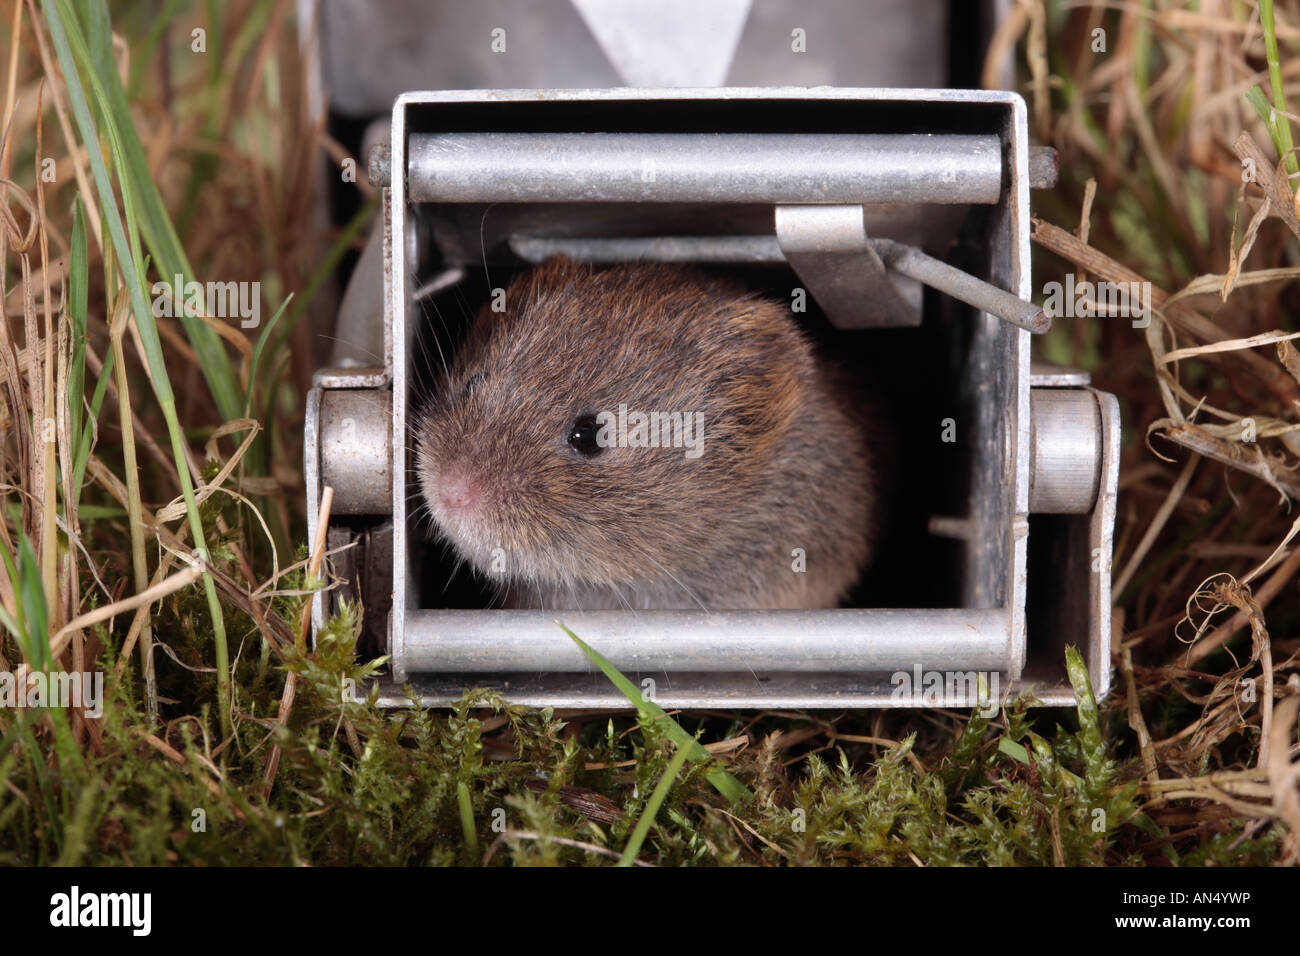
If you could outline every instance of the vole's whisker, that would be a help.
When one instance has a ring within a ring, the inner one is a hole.
[[[619,599],[628,611],[633,611],[637,608],[634,607],[634,601],[629,601],[627,597],[623,594],[622,589],[615,585],[614,586],[614,591]],[[633,585],[633,598],[635,598],[635,588]]]
[[[480,248],[481,258],[488,290],[490,296],[492,288],[486,254],[485,243],[485,227],[487,216],[496,203],[491,203],[484,208],[480,223]]]
[[[665,574],[685,592],[706,614],[711,613],[709,609],[699,597],[647,551],[643,548],[638,547],[638,551]]]
[[[427,401],[431,396],[434,383],[444,381],[449,374],[447,362],[437,333],[433,328],[432,319],[428,311],[431,307],[446,331],[445,324],[435,302],[420,304],[421,310],[425,313],[426,321],[420,326],[413,343],[415,356],[422,360],[426,375],[421,379],[417,379],[416,387],[423,390],[417,393],[421,401]],[[442,369],[442,376],[438,375],[431,359],[428,339],[432,339],[433,345],[437,351]]]
[[[321,339],[336,342],[342,342],[347,345],[353,350],[366,355],[374,359],[377,366],[383,364],[383,357],[370,350],[362,348],[354,343],[343,339],[339,337],[318,332],[317,337]]]

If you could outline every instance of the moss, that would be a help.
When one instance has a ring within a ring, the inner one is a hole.
[[[314,653],[287,652],[283,663],[250,655],[243,665],[236,735],[222,746],[214,717],[195,698],[169,705],[183,713],[148,731],[131,670],[115,680],[112,635],[100,630],[108,646],[99,664],[108,676],[100,746],[83,748],[84,763],[49,756],[49,722],[26,741],[14,711],[0,711],[0,777],[29,797],[7,801],[0,813],[0,861],[99,864],[250,864],[491,865],[613,864],[676,749],[660,723],[616,716],[569,727],[551,711],[516,707],[485,691],[468,691],[453,711],[385,710],[343,691],[365,686],[379,664],[356,660],[357,609],[347,606],[320,631]],[[1133,784],[1121,785],[1109,745],[1119,727],[1098,712],[1085,685],[1071,727],[1049,724],[1056,715],[1019,702],[994,720],[977,714],[955,724],[948,755],[930,772],[914,765],[915,733],[871,761],[852,756],[846,745],[792,760],[773,745],[750,748],[728,767],[756,795],[753,803],[730,805],[705,780],[706,765],[687,765],[670,789],[640,856],[658,865],[1089,865],[1137,863],[1159,827],[1137,814]],[[1275,853],[1280,831],[1274,827],[1252,835],[1236,829],[1215,835],[1178,858],[1183,864],[1262,862]],[[287,727],[273,721],[287,673],[296,675],[297,690]],[[281,749],[274,785],[266,796],[262,784],[273,745]],[[173,748],[180,761],[163,757],[150,738]],[[51,802],[40,799],[42,766]]]

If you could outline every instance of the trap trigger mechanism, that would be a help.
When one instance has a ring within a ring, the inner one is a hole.
[[[1051,318],[1043,309],[983,280],[929,256],[913,246],[887,239],[873,239],[867,235],[862,205],[805,205],[779,204],[775,206],[776,237],[783,256],[836,327],[847,329],[914,327],[921,323],[920,285],[926,285],[1038,335],[1051,328]]]
[[[866,232],[864,210],[861,205],[808,205],[782,204],[775,206],[775,232],[783,256],[834,325],[839,328],[854,329],[920,326],[922,317],[919,286],[910,282],[906,298],[900,289],[898,276],[891,277]]]

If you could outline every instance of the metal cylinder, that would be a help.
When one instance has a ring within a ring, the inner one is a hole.
[[[414,202],[484,203],[499,202],[927,203],[932,204],[995,204],[1002,190],[1002,150],[997,135],[934,134],[624,133],[532,133],[472,132],[409,135],[408,196]]]
[[[1033,303],[1024,301],[1010,293],[927,255],[911,246],[886,239],[875,239],[873,246],[885,264],[899,273],[945,293],[974,307],[990,313],[1032,333],[1041,334],[1051,330],[1051,319],[1047,312]]]
[[[408,610],[399,669],[405,674],[423,673],[589,672],[597,668],[557,624],[559,620],[621,670],[683,672],[822,672],[867,673],[910,671],[917,665],[930,670],[1006,671],[1010,656],[1009,622],[1005,609],[854,610],[771,611],[504,611]]]
[[[1034,513],[1059,514],[1085,514],[1092,510],[1097,498],[1101,467],[1101,419],[1096,398],[1089,389],[1058,389],[1036,388],[1031,390],[1030,511]]]
[[[381,515],[392,513],[392,394],[389,390],[367,389],[326,389],[321,392],[319,428],[321,487],[334,487],[333,513]]]

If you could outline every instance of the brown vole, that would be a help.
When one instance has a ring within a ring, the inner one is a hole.
[[[624,265],[598,271],[558,257],[520,276],[505,289],[503,313],[484,307],[414,428],[420,490],[438,531],[473,568],[504,585],[506,604],[548,608],[807,608],[835,606],[844,599],[867,563],[874,533],[877,484],[861,416],[837,375],[821,362],[785,307],[692,269],[662,265]]]

